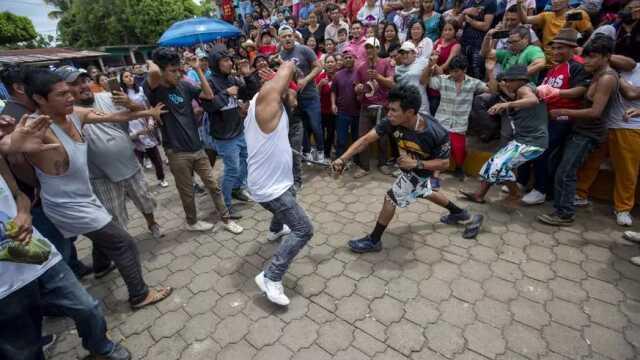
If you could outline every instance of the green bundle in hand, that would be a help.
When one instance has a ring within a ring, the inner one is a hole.
[[[34,236],[33,235],[31,240],[27,245],[13,240],[9,240],[0,245],[0,261],[6,261],[19,263],[36,264],[40,265],[48,260],[51,252],[51,246],[42,239]],[[14,221],[10,221],[5,224],[6,235],[9,237],[13,236],[17,230],[17,226]]]

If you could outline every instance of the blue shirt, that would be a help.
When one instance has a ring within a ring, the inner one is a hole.
[[[305,20],[307,19],[311,12],[312,12],[315,10],[315,6],[312,4],[307,4],[307,5],[299,9],[299,18]]]

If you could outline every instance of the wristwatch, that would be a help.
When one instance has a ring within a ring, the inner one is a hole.
[[[424,168],[424,166],[423,161],[418,159],[417,162],[415,169],[418,170],[423,170]]]

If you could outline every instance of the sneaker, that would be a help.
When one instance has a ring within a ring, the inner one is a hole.
[[[169,184],[166,180],[161,180],[163,181],[160,181],[158,185],[162,188],[166,188],[170,185]]]
[[[471,219],[471,217],[467,210],[463,210],[463,211],[457,214],[453,214],[451,213],[444,215],[440,218],[440,221],[445,224],[451,225],[458,224],[460,223],[465,222]]]
[[[501,188],[500,187],[502,193],[508,193],[506,194],[510,193],[510,192],[509,188],[505,185],[502,185]]]
[[[629,212],[616,212],[616,221],[618,225],[627,227],[631,226],[633,221],[631,217]]]
[[[288,297],[284,293],[283,285],[281,281],[276,282],[269,279],[264,276],[264,272],[260,272],[254,279],[255,282],[262,292],[264,292],[269,300],[274,303],[283,306],[289,305],[290,301]]]
[[[242,219],[242,215],[233,207],[230,207],[229,210],[229,218],[233,220],[237,220]]]
[[[393,171],[392,176],[397,178],[397,177],[401,176],[402,172],[403,171],[398,168]]]
[[[51,335],[45,335],[41,337],[42,350],[44,353],[48,353],[52,348],[54,346],[57,339],[57,335],[53,334],[49,334]]]
[[[213,229],[214,225],[210,223],[203,221],[197,221],[196,223],[192,224],[187,224],[186,226],[186,230],[190,231],[199,232],[209,231]]]
[[[233,221],[229,220],[228,222],[223,224],[224,229],[234,234],[240,234],[244,229],[238,224]]]
[[[303,156],[304,160],[308,162],[313,160],[313,157],[311,153],[303,153]]]
[[[574,206],[579,207],[585,207],[590,205],[591,203],[587,198],[583,198],[577,195],[574,198]]]
[[[439,191],[441,187],[440,180],[439,178],[433,177],[430,180],[431,187],[432,191]]]
[[[634,256],[636,257],[631,257],[629,260],[631,263],[637,266],[640,266],[640,256]]]
[[[105,355],[92,355],[94,360],[131,360],[131,355],[127,348],[126,348],[120,344],[115,344],[113,350],[109,354]]]
[[[378,252],[382,250],[382,246],[381,241],[375,242],[370,238],[370,235],[367,235],[361,239],[349,240],[348,245],[353,252],[360,253],[374,252]]]
[[[149,229],[154,239],[159,239],[163,237],[165,235],[163,234],[162,233],[159,224],[158,225],[157,223],[150,226]]]
[[[206,190],[203,187],[196,183],[193,184],[194,193],[197,194],[202,195],[206,194]]]
[[[150,160],[146,159],[144,161],[144,168],[146,169],[150,169],[152,168],[152,164]]]
[[[574,217],[561,216],[556,212],[550,214],[542,214],[537,217],[538,221],[548,225],[557,226],[567,226],[571,225],[574,221]]]
[[[623,238],[631,242],[637,243],[640,244],[640,232],[630,231],[625,231],[623,234]]]
[[[317,151],[316,161],[322,163],[328,163],[323,152],[319,151]]]
[[[392,167],[385,165],[383,165],[378,168],[381,173],[388,176],[393,174],[394,170]]]
[[[370,173],[369,172],[361,168],[358,168],[354,174],[353,173],[353,178],[356,179],[358,179],[366,176]]]
[[[310,160],[317,161],[318,161],[318,153],[319,153],[317,149],[313,148],[311,150],[310,156]]]
[[[283,225],[282,229],[278,232],[277,233],[273,232],[269,232],[267,236],[267,240],[269,241],[273,241],[277,240],[282,237],[291,233],[290,229],[287,225]]]
[[[240,189],[234,189],[232,192],[232,198],[244,202],[248,202],[252,201],[252,200],[249,193],[244,189],[238,188]]]
[[[545,194],[542,193],[534,189],[528,193],[522,198],[522,202],[527,205],[535,205],[542,204],[545,202],[546,198]]]

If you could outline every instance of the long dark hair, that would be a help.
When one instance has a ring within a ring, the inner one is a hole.
[[[385,22],[385,23],[382,34],[380,34],[379,39],[380,39],[381,47],[387,44],[387,42],[385,34],[388,27],[392,27],[394,30],[395,34],[395,38],[390,41],[392,43],[399,43],[398,30],[396,25],[392,22]]]
[[[418,41],[420,41],[425,38],[427,34],[426,32],[426,28],[422,19],[414,19],[409,23],[408,27],[407,36],[407,40],[409,40],[413,41],[412,34],[411,36],[411,31],[412,27],[416,24],[419,24],[422,29],[422,38]]]
[[[134,81],[133,83],[132,90],[137,94],[142,91],[141,87],[136,86],[135,80],[135,76],[132,71],[126,70],[122,72],[118,75],[120,86],[123,92],[127,95],[129,88],[124,82],[124,77],[125,73],[129,73],[132,77]]]

